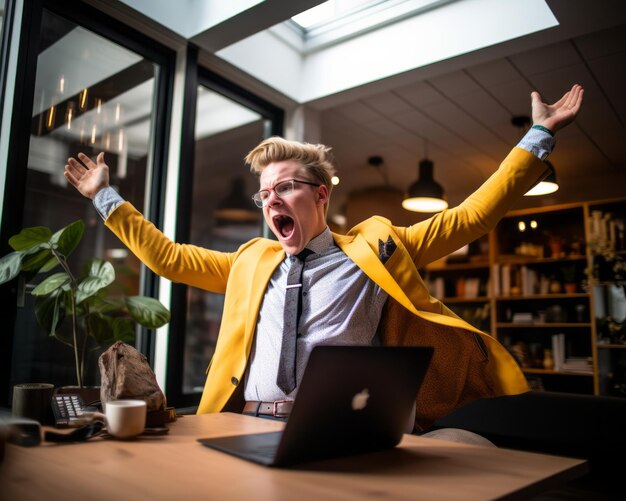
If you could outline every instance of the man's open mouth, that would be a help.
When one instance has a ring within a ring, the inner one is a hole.
[[[293,233],[294,225],[294,221],[291,217],[283,215],[279,215],[273,217],[274,224],[279,233],[285,238],[289,237]]]

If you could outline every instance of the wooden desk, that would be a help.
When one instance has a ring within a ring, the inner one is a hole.
[[[252,500],[344,501],[376,498],[399,500],[435,499],[489,499],[505,497],[524,497],[559,485],[586,472],[586,462],[581,460],[502,449],[474,446],[409,435],[405,435],[399,447],[392,450],[317,463],[308,463],[289,469],[277,469],[260,466],[202,446],[195,439],[204,437],[278,430],[283,426],[281,422],[227,413],[195,416],[185,416],[170,425],[169,435],[157,437],[144,437],[128,442],[97,438],[84,443],[62,445],[46,443],[38,447],[24,448],[8,444],[4,461],[0,466],[0,498],[9,500],[50,499],[156,500],[179,499]]]

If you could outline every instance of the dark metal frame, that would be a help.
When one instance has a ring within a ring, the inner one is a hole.
[[[271,126],[267,136],[283,134],[284,111],[276,106],[208,69],[199,66],[197,61],[198,51],[195,47],[189,46],[187,56],[187,60],[183,112],[182,139],[180,161],[180,174],[176,229],[176,240],[189,242],[191,217],[195,142],[194,136],[196,114],[197,88],[201,85],[222,95],[258,113],[265,119],[270,121]],[[187,286],[173,283],[171,309],[172,317],[169,325],[170,331],[168,346],[168,354],[166,392],[169,404],[178,407],[192,407],[198,405],[201,393],[186,394],[182,392],[187,302]]]
[[[170,123],[171,105],[176,53],[171,49],[155,41],[115,19],[82,2],[60,0],[24,0],[24,14],[22,18],[13,109],[17,111],[12,114],[2,221],[0,229],[0,251],[3,255],[10,251],[7,242],[9,237],[20,230],[23,218],[23,203],[25,194],[31,120],[30,113],[23,113],[19,110],[32,110],[42,14],[45,9],[63,17],[144,56],[158,65],[156,100],[154,163],[150,188],[151,194],[147,217],[158,226],[162,224],[169,127],[157,125]],[[17,288],[14,282],[0,286],[0,309],[4,325],[12,326],[12,331],[0,336],[0,406],[9,405],[11,364],[13,344],[13,338],[19,334],[14,331],[16,312]],[[158,292],[158,282],[152,273],[146,273],[141,285],[141,293],[155,297]],[[144,332],[140,337],[139,349],[151,359],[154,351],[154,332]]]

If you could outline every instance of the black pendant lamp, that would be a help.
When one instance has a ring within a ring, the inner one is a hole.
[[[537,196],[544,195],[556,192],[560,188],[557,181],[555,169],[552,163],[544,159],[544,163],[549,167],[549,172],[547,176],[528,191],[524,196]]]
[[[443,187],[435,181],[433,175],[434,165],[431,160],[424,158],[419,163],[418,169],[419,169],[418,179],[410,186],[407,194],[402,203],[403,208],[410,211],[424,213],[435,213],[443,210],[447,208],[448,204],[445,198]]]
[[[242,223],[258,221],[261,217],[261,213],[256,207],[250,196],[245,192],[245,181],[243,177],[236,177],[231,182],[230,192],[218,204],[214,212],[214,216],[219,220],[231,222],[238,222]]]

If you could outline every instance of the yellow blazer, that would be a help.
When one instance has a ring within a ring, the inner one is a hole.
[[[546,174],[546,165],[530,153],[520,148],[514,148],[494,174],[475,192],[457,207],[437,214],[427,220],[409,227],[394,227],[388,219],[375,216],[359,224],[345,235],[333,234],[336,244],[369,277],[389,294],[388,304],[384,312],[381,335],[384,344],[435,345],[435,355],[418,399],[417,429],[424,429],[434,420],[477,397],[520,393],[528,390],[526,380],[513,358],[494,338],[479,331],[459,318],[439,301],[430,295],[417,270],[489,232],[517,199]],[[186,244],[175,244],[126,201],[107,218],[106,225],[155,273],[168,279],[212,292],[225,294],[224,310],[215,352],[207,370],[207,377],[198,413],[219,412],[226,406],[243,379],[252,345],[259,311],[269,279],[286,255],[277,241],[261,238],[253,239],[231,253],[218,252]],[[379,242],[387,242],[391,237],[396,248],[384,264],[379,257]]]

